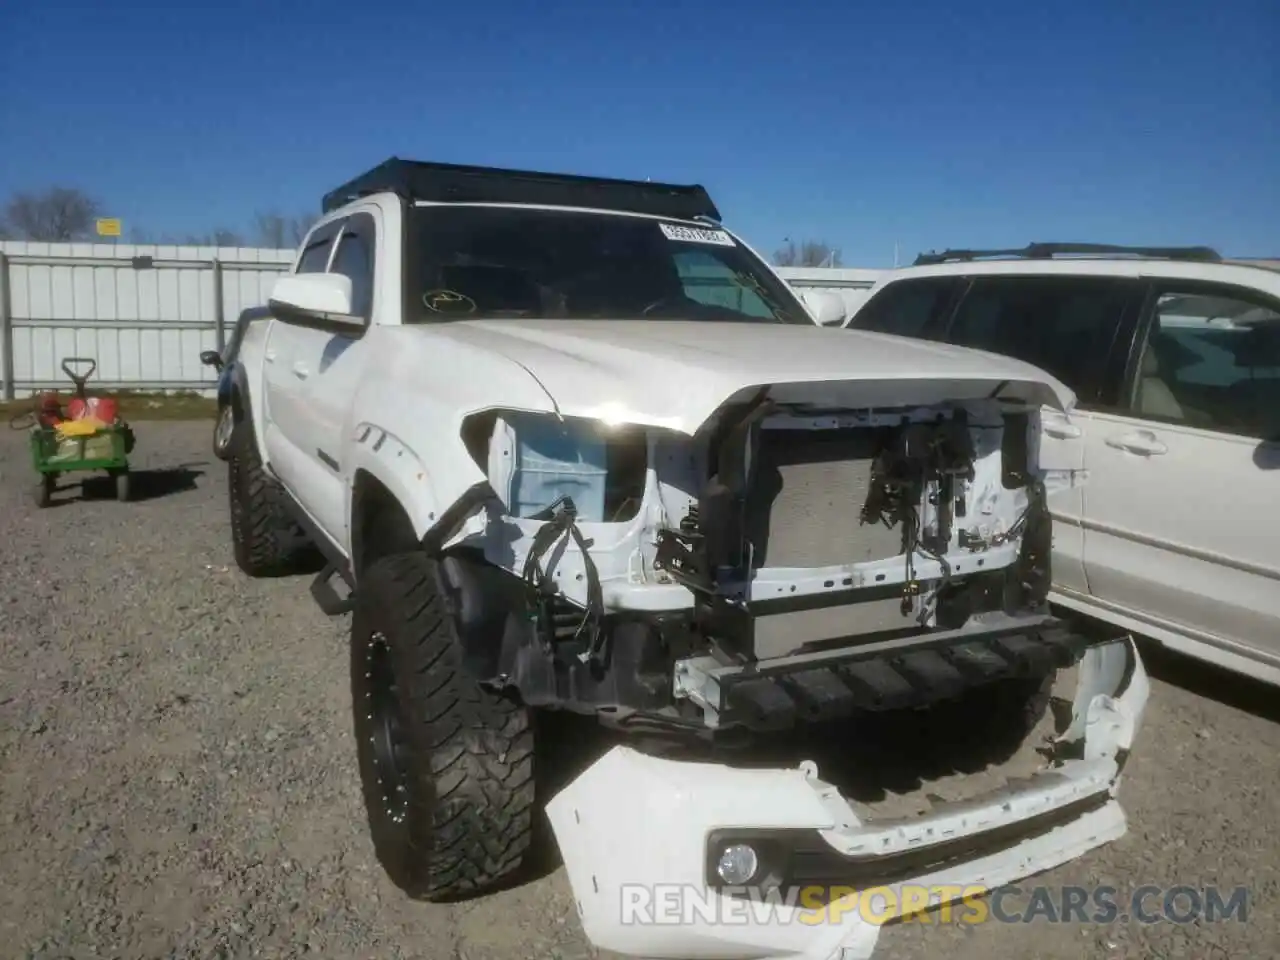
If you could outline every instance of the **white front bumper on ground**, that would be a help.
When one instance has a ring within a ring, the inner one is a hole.
[[[836,855],[846,857],[866,875],[868,866],[945,844],[1046,819],[1046,824],[960,859],[940,857],[907,878],[859,884],[888,890],[895,904],[927,887],[937,903],[1001,886],[1063,863],[1124,834],[1127,823],[1115,795],[1125,755],[1130,749],[1149,695],[1147,678],[1135,645],[1128,639],[1089,649],[1081,663],[1071,725],[1058,742],[1077,745],[1073,758],[1047,768],[1032,778],[976,800],[937,806],[927,816],[890,822],[860,821],[850,804],[807,763],[799,769],[747,770],[720,765],[653,758],[626,747],[615,747],[554,798],[547,808],[588,939],[598,948],[640,957],[676,960],[798,958],[805,960],[860,960],[871,956],[881,928],[876,916],[859,909],[836,909],[828,913],[781,905],[762,915],[707,890],[708,839],[714,830],[791,830],[817,832]],[[1051,816],[1092,796],[1100,801],[1072,819]],[[672,911],[672,900],[688,893],[691,903]],[[666,916],[665,922],[651,922],[646,907]]]

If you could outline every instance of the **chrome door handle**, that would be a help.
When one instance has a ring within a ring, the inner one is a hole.
[[[309,375],[309,370],[306,364],[299,361],[292,364],[292,371],[294,375],[300,379],[306,379]]]
[[[1079,438],[1082,434],[1081,429],[1073,424],[1055,421],[1048,421],[1043,424],[1043,431],[1049,436],[1061,439],[1072,439]]]
[[[264,353],[264,358],[265,362],[271,363],[275,361],[276,357],[276,352],[273,350],[266,350]]]
[[[1108,446],[1137,454],[1148,455],[1162,455],[1168,452],[1168,446],[1160,442],[1154,434],[1148,431],[1137,431],[1131,433],[1109,437],[1105,441]]]

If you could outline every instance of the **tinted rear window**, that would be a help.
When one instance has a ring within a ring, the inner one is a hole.
[[[931,323],[936,325],[960,286],[967,281],[948,278],[917,279],[890,283],[864,304],[851,321],[850,326],[866,330],[912,337],[924,337],[929,335]]]
[[[1107,278],[1039,277],[1033,278],[1003,277],[976,279],[956,311],[947,332],[947,341],[1017,358],[1048,371],[1082,396],[1091,392],[1112,345],[1122,316],[1127,288],[1125,281]]]
[[[1082,397],[1094,392],[1123,315],[1130,284],[1122,279],[1079,277],[1003,277],[904,279],[888,285],[856,314],[850,326],[900,335],[941,340],[1016,358],[1050,372]]]

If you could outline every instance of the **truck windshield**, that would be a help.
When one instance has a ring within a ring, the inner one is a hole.
[[[789,287],[770,274],[757,258],[725,232],[710,225],[605,213],[475,205],[442,205],[410,209],[406,318],[412,322],[437,322],[464,319],[638,319],[813,324]]]

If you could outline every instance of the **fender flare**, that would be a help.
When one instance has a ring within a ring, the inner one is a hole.
[[[441,503],[437,487],[426,465],[406,442],[386,428],[372,422],[364,421],[356,425],[352,442],[347,455],[352,485],[352,496],[348,498],[346,519],[348,531],[352,529],[355,479],[362,470],[383,485],[398,502],[409,519],[415,538],[421,540],[437,523],[449,505]]]
[[[231,360],[219,374],[216,382],[215,397],[219,410],[232,403],[233,394],[237,388],[236,381],[239,365],[237,361]]]
[[[248,404],[249,392],[247,376],[243,365],[236,359],[228,368],[229,377],[226,389],[226,402],[234,403],[237,395],[242,408],[241,415]],[[223,402],[222,390],[219,390],[219,402]]]
[[[230,401],[236,411],[236,425],[247,420],[251,423],[261,459],[264,464],[269,463],[264,442],[264,418],[259,405],[255,403],[246,367],[237,361],[232,372],[232,385],[230,389]]]

